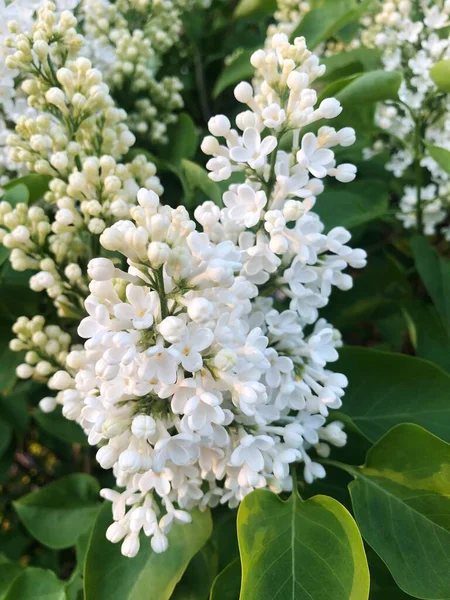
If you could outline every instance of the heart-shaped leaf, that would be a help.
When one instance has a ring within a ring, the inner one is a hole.
[[[272,600],[277,597],[286,600],[363,600],[368,599],[369,587],[369,574],[361,536],[351,515],[339,502],[328,496],[315,496],[306,501],[302,500],[295,491],[286,503],[270,491],[257,490],[248,495],[241,504],[238,513],[238,533],[242,570],[242,583],[240,600]]]

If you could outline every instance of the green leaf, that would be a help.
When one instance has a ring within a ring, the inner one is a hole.
[[[56,550],[72,546],[83,533],[91,527],[99,508],[99,486],[96,479],[86,474],[70,474],[39,489],[26,495],[14,502],[14,506],[21,520],[33,537],[45,545]]]
[[[18,563],[7,560],[3,561],[0,564],[0,600],[5,600],[8,591],[13,584],[16,579],[20,576],[24,569],[25,568]]]
[[[256,490],[245,497],[238,511],[238,534],[242,568],[242,583],[240,600],[272,600],[276,597],[286,600],[363,600],[368,598],[369,586],[369,574],[361,536],[350,514],[338,501],[326,496],[316,496],[303,502],[295,491],[286,503],[270,491]]]
[[[438,88],[440,92],[450,93],[450,59],[447,59],[436,62],[430,70],[430,75],[432,79]]]
[[[12,438],[12,429],[10,425],[2,420],[0,420],[0,457],[4,454],[8,448]]]
[[[335,96],[344,107],[349,106],[359,106],[366,103],[372,103],[387,100],[394,100],[398,98],[398,92],[402,78],[401,73],[397,72],[389,72],[380,70],[376,70],[361,75],[352,81],[341,91]]]
[[[216,549],[211,538],[191,560],[186,570],[171,596],[171,600],[208,600],[211,586],[218,572],[218,557]]]
[[[7,347],[0,351],[0,392],[7,395],[12,389],[17,379],[16,372],[17,367],[23,360],[23,354],[21,353],[13,352]]]
[[[395,353],[383,352],[367,348],[345,347],[339,351],[340,357],[335,367],[337,371],[345,374],[350,381],[344,399],[342,410],[352,421],[368,440],[375,442],[395,425],[406,422],[415,423],[424,427],[446,440],[450,440],[450,376],[440,368],[429,362],[418,358]]]
[[[438,164],[445,171],[450,174],[450,151],[444,148],[429,144],[425,143],[426,146],[430,155]]]
[[[241,566],[239,558],[237,558],[229,564],[216,578],[211,589],[210,600],[236,600],[239,598],[241,583]]]
[[[414,323],[416,336],[416,353],[418,357],[431,361],[450,373],[450,336],[434,306],[430,304],[408,307],[408,311]]]
[[[193,157],[197,149],[198,143],[198,137],[195,124],[192,119],[188,114],[183,112],[179,116],[177,123],[169,127],[168,131],[169,141],[167,145],[162,147],[159,152],[161,158],[167,161],[173,165],[178,165],[182,159],[188,159]]]
[[[85,564],[85,600],[148,600],[168,600],[191,560],[211,536],[212,523],[209,511],[204,512],[192,511],[193,522],[185,525],[174,525],[169,535],[169,547],[167,551],[159,555],[152,551],[149,540],[142,535],[140,551],[136,557],[131,559],[123,556],[120,551],[120,544],[113,544],[106,539],[105,534],[107,527],[112,523],[110,503],[105,503],[100,512],[93,530]]]
[[[228,65],[223,70],[216,81],[213,91],[213,97],[216,98],[227,88],[242,81],[251,79],[254,73],[254,68],[249,61],[255,49],[245,49]]]
[[[397,585],[392,577],[383,561],[379,557],[370,547],[366,547],[366,552],[368,560],[370,575],[370,600],[407,600],[412,598],[403,592]]]
[[[185,179],[188,186],[192,191],[199,189],[205,194],[208,200],[212,200],[216,204],[220,206],[222,203],[221,199],[222,197],[220,188],[215,182],[210,179],[206,170],[193,162],[185,159],[181,161]],[[198,203],[196,201],[194,205],[195,207]]]
[[[277,4],[276,0],[240,0],[233,14],[234,19],[241,18],[249,16],[255,13],[266,13],[272,15],[277,8]]]
[[[44,194],[48,191],[50,182],[52,177],[47,175],[29,174],[13,180],[9,182],[4,187],[5,190],[10,190],[19,184],[28,187],[28,195],[27,200],[19,200],[22,202],[28,202],[32,204],[43,198]]]
[[[23,387],[16,384],[12,392],[6,395],[0,395],[0,417],[11,425],[15,429],[23,434],[27,431],[29,421],[27,400],[25,394],[28,393],[32,386],[25,385],[30,382],[23,382]]]
[[[450,445],[416,425],[402,424],[389,431],[368,453],[365,466],[352,470],[356,480],[349,485],[356,520],[366,541],[379,555],[387,565],[396,582],[407,594],[424,599],[447,600],[450,596],[450,501],[449,492],[450,470]]]
[[[20,203],[28,203],[30,196],[29,190],[27,186],[22,183],[18,183],[18,179],[16,182],[11,182],[4,188],[6,191],[2,197],[2,201],[6,201],[13,207]]]
[[[310,11],[304,17],[291,35],[292,39],[299,36],[304,36],[309,50],[314,50],[319,44],[333,36],[346,26],[354,21],[358,20],[367,7],[374,0],[364,0],[358,4],[353,0],[321,0],[320,2],[316,2]]]
[[[351,229],[378,218],[387,212],[389,203],[388,189],[384,183],[373,180],[357,180],[347,189],[343,184],[338,188],[331,187],[318,196],[314,210],[318,213],[328,230],[336,226],[341,226]]]
[[[420,276],[442,319],[445,328],[450,334],[450,260],[446,258],[439,256],[436,251],[425,237],[417,235],[412,238],[411,242],[411,246],[416,266]]]
[[[64,583],[58,579],[52,571],[38,568],[26,568],[23,572],[13,583],[5,597],[5,600],[66,600]]]
[[[62,414],[59,408],[55,409],[52,413],[44,413],[38,408],[32,411],[32,416],[44,431],[63,441],[71,444],[76,443],[84,446],[88,446],[87,438],[80,426],[76,422],[66,419]]]
[[[331,82],[342,78],[361,73],[365,71],[370,71],[374,70],[379,66],[380,60],[379,54],[376,50],[367,48],[359,48],[357,49],[339,53],[325,58],[320,62],[326,66],[326,72],[320,79],[321,82]]]

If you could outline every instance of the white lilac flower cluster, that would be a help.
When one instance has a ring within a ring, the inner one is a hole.
[[[325,470],[313,455],[328,456],[330,445],[343,446],[347,438],[339,421],[328,422],[329,411],[340,408],[347,378],[326,368],[336,358],[341,335],[317,313],[327,304],[333,285],[346,291],[353,283],[345,268],[365,266],[366,252],[349,248],[350,233],[338,226],[326,234],[319,218],[311,210],[328,174],[346,183],[356,176],[353,165],[336,165],[331,146],[353,144],[354,130],[322,126],[317,134],[300,132],[304,126],[336,116],[342,111],[337,101],[329,98],[315,107],[317,97],[310,85],[323,71],[316,57],[307,50],[303,37],[290,44],[285,35],[275,35],[270,50],[256,52],[251,59],[264,81],[257,95],[248,83],[240,83],[235,90],[236,98],[250,107],[237,115],[235,130],[223,114],[210,119],[210,133],[225,138],[225,146],[209,135],[203,142],[203,150],[214,157],[207,162],[213,180],[226,180],[234,171],[242,174],[242,183],[231,185],[223,197],[223,210],[208,200],[194,211],[200,230],[183,207],[162,206],[156,192],[142,188],[137,195],[138,205],[131,209],[131,219],[117,222],[100,234],[102,248],[127,257],[128,269],[124,272],[105,256],[89,261],[90,294],[85,303],[89,316],[82,320],[77,331],[86,341],[83,350],[73,349],[66,358],[67,369],[55,372],[48,386],[58,391],[53,403],[61,404],[64,416],[81,424],[91,444],[100,446],[96,456],[102,468],[112,468],[120,491],[102,490],[103,497],[112,501],[114,523],[106,530],[109,541],[122,543],[122,554],[132,557],[139,551],[141,530],[150,538],[154,552],[165,551],[171,525],[191,521],[190,510],[225,503],[235,507],[254,488],[269,487],[278,492],[291,489],[290,465],[301,462],[306,483],[325,476]],[[291,143],[282,151],[281,140],[292,133]]]
[[[425,234],[433,235],[439,228],[446,239],[450,239],[450,229],[446,223],[449,211],[450,177],[430,155],[423,142],[450,150],[450,101],[446,95],[438,95],[436,86],[430,75],[430,70],[437,61],[450,58],[450,39],[446,30],[450,24],[450,2],[446,0],[423,0],[416,2],[409,0],[384,0],[376,13],[362,19],[361,44],[381,51],[384,68],[389,71],[402,71],[403,79],[399,92],[400,104],[384,103],[377,108],[376,123],[387,135],[366,152],[367,157],[387,147],[391,152],[391,157],[387,164],[387,169],[400,179],[411,166],[419,173],[422,167],[428,171],[427,177],[420,177],[414,186],[405,185],[398,216],[406,228],[421,228]]]
[[[108,0],[84,0],[82,4],[86,42],[86,49],[92,57],[94,64],[99,65],[106,80],[119,103],[126,89],[126,102],[129,126],[137,135],[154,143],[167,143],[167,126],[176,121],[176,114],[183,105],[181,94],[182,84],[178,77],[165,75],[160,77],[158,73],[162,64],[163,56],[179,44],[183,29],[182,16],[185,11],[191,10],[200,0],[121,0],[115,3]]]
[[[88,291],[82,267],[96,254],[99,234],[116,220],[129,217],[138,189],[142,186],[162,192],[155,166],[141,154],[125,164],[122,158],[136,139],[125,124],[126,112],[116,107],[100,72],[94,68],[89,60],[79,55],[84,39],[76,32],[77,20],[70,11],[58,12],[54,3],[46,2],[40,6],[29,31],[19,31],[19,23],[10,22],[11,35],[6,39],[6,45],[10,50],[5,64],[22,78],[22,87],[32,113],[19,116],[14,132],[6,137],[12,162],[26,166],[28,171],[48,176],[51,182],[42,207],[19,205],[14,208],[4,201],[0,207],[0,232],[3,244],[12,250],[10,258],[15,270],[33,269],[39,271],[30,280],[30,287],[36,291],[46,290],[61,315],[78,318]]]

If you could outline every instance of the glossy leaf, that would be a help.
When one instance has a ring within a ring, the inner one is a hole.
[[[358,19],[361,9],[354,0],[324,0],[315,5],[304,17],[294,31],[291,37],[293,39],[299,36],[304,36],[309,50],[314,50],[318,45],[332,36],[345,26],[354,20]],[[362,3],[366,5],[367,1]]]
[[[24,570],[22,574],[14,581],[5,597],[5,600],[66,600],[64,583],[58,579],[52,571],[48,570],[30,567]]]
[[[341,91],[336,96],[343,106],[355,105],[359,106],[366,103],[372,103],[387,100],[394,100],[398,98],[398,92],[402,78],[400,73],[377,70],[360,75],[352,81]]]
[[[105,534],[107,528],[112,522],[110,503],[105,503],[100,512],[93,530],[87,554],[85,566],[85,600],[165,600],[169,599],[192,558],[202,547],[211,535],[212,525],[210,512],[193,511],[193,522],[185,525],[174,525],[169,535],[169,549],[160,555],[152,552],[149,540],[142,536],[140,553],[132,559],[123,556],[120,551],[120,544],[113,544],[106,539]]]
[[[241,566],[239,558],[237,558],[228,565],[222,572],[218,574],[211,589],[210,600],[238,600],[240,592],[241,582]]]
[[[6,201],[13,207],[20,203],[28,203],[30,197],[30,193],[28,188],[25,184],[19,183],[19,179],[9,183],[9,185],[5,187],[6,191],[2,198],[2,201]]]
[[[67,548],[75,544],[78,538],[91,527],[99,508],[99,485],[93,477],[85,474],[70,474],[37,490],[26,495],[14,502],[14,506],[22,522],[34,537],[43,544],[55,549]]]
[[[22,202],[28,202],[33,204],[42,198],[47,191],[51,180],[51,176],[36,174],[29,174],[10,181],[4,187],[5,190],[9,190],[18,185],[26,186],[28,190],[28,196],[26,200],[19,200]]]
[[[349,416],[358,429],[372,442],[376,441],[395,425],[406,422],[414,423],[422,426],[450,442],[450,376],[440,368],[430,362],[417,358],[396,353],[382,352],[373,349],[354,347],[345,347],[339,351],[340,357],[335,366],[336,370],[345,374],[349,380],[349,385],[346,391],[342,411]]]
[[[440,92],[450,93],[450,59],[447,59],[436,62],[430,70],[430,75],[432,79]]]
[[[250,58],[255,49],[251,50],[245,49],[228,65],[224,69],[221,73],[216,82],[213,91],[213,96],[216,97],[220,95],[223,91],[232,85],[236,84],[243,80],[248,80],[254,75],[254,68],[250,62]]]
[[[378,218],[387,212],[389,200],[387,186],[381,182],[374,180],[359,180],[354,182],[349,190],[340,188],[328,189],[318,196],[314,210],[318,213],[328,230],[336,226],[341,226],[351,229]]]
[[[221,192],[219,186],[209,178],[207,171],[199,165],[191,161],[183,159],[182,162],[182,166],[185,179],[188,186],[194,193],[198,189],[204,193],[208,200],[212,200],[216,204],[221,205]]]
[[[349,487],[356,520],[365,539],[385,562],[396,582],[407,594],[424,599],[441,600],[450,598],[450,501],[449,492],[450,470],[450,445],[420,427],[410,424],[402,424],[391,430],[368,452],[366,464],[352,471],[356,479]]]
[[[272,600],[277,597],[286,600],[364,600],[368,598],[369,586],[369,574],[361,536],[350,514],[338,501],[326,496],[316,496],[306,501],[301,500],[296,492],[285,502],[270,491],[256,490],[245,497],[238,511],[238,533],[242,570],[242,583],[240,600]]]

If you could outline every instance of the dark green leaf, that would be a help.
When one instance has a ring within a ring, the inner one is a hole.
[[[244,80],[251,79],[254,73],[254,68],[250,62],[250,58],[255,50],[244,49],[229,65],[227,65],[219,76],[215,84],[213,91],[213,96],[216,97],[220,95],[225,89]]]
[[[4,454],[8,448],[12,438],[12,429],[10,425],[4,421],[0,419],[0,457]]]
[[[234,19],[250,16],[255,13],[262,13],[273,14],[277,8],[277,4],[276,0],[240,0],[233,14]]]
[[[3,187],[7,190],[10,190],[19,184],[27,187],[29,194],[26,200],[20,200],[20,202],[28,202],[33,204],[42,198],[48,190],[51,177],[46,175],[33,174],[29,174],[13,180]]]
[[[18,383],[11,392],[5,395],[0,395],[0,417],[10,424],[13,428],[22,433],[26,432],[28,426],[29,420],[28,412],[27,395],[31,390],[33,385],[30,381]]]
[[[450,501],[449,492],[450,470],[450,445],[416,425],[402,424],[391,430],[368,452],[365,466],[352,470],[356,479],[349,486],[356,519],[365,539],[385,562],[398,585],[407,593],[416,597],[433,600],[450,598]]]
[[[188,159],[193,157],[197,149],[198,143],[198,137],[195,124],[190,116],[186,113],[181,113],[176,124],[170,126],[168,131],[169,141],[167,145],[161,148],[160,153],[161,158],[176,166],[179,164],[182,159]]]
[[[212,200],[216,204],[220,206],[221,204],[221,191],[218,185],[209,178],[207,171],[200,166],[188,160],[184,159],[182,161],[182,166],[185,179],[188,186],[194,193],[197,189],[204,193],[208,200]],[[195,206],[199,203],[194,201],[193,205]]]
[[[394,100],[398,98],[398,92],[402,78],[401,73],[376,70],[361,75],[352,81],[341,91],[336,96],[343,106],[359,106],[366,103],[372,103],[387,100]]]
[[[3,556],[0,565],[0,600],[4,600],[6,597],[8,591],[13,584],[16,579],[20,576],[24,569],[19,563],[7,560],[3,560]]]
[[[2,197],[2,201],[5,201],[12,205],[13,207],[20,203],[28,203],[30,197],[30,193],[28,188],[25,184],[19,183],[19,179],[14,182],[11,182],[4,188],[6,191]]]
[[[450,59],[437,61],[430,70],[430,75],[432,79],[438,88],[438,90],[442,92],[449,93],[450,91]]]
[[[14,502],[14,506],[21,520],[33,536],[43,544],[55,549],[71,547],[83,533],[90,528],[99,509],[99,486],[95,478],[85,474],[70,474],[37,490],[26,495]]]
[[[354,0],[323,0],[312,7],[312,8],[304,17],[294,31],[291,37],[293,39],[299,36],[305,36],[308,49],[313,50],[321,43],[335,34],[346,25],[359,17],[360,12],[358,6]]]
[[[236,558],[216,577],[211,590],[210,600],[238,600],[239,598],[241,583],[241,568],[240,559]]]
[[[318,213],[328,230],[336,226],[341,226],[351,229],[378,218],[387,212],[389,199],[387,187],[384,183],[373,180],[359,180],[351,184],[348,190],[343,184],[337,189],[328,189],[318,196],[314,210]]]
[[[171,597],[171,600],[208,600],[211,586],[218,572],[218,557],[216,549],[211,538],[191,560],[181,580],[176,587]]]
[[[326,58],[321,61],[326,67],[326,72],[319,80],[325,82],[331,82],[346,77],[367,71],[375,70],[379,64],[380,60],[379,54],[376,50],[367,48],[359,48],[357,49],[339,53]]]
[[[240,600],[272,600],[276,597],[285,600],[363,600],[368,598],[369,588],[369,574],[361,536],[350,514],[338,501],[326,496],[316,496],[303,502],[295,491],[286,503],[270,491],[256,490],[245,497],[238,511],[238,532],[242,569],[242,583]]]
[[[81,428],[76,422],[68,420],[62,415],[61,410],[58,408],[51,413],[45,413],[38,409],[33,410],[32,415],[36,421],[46,432],[63,441],[69,443],[75,443],[86,446],[88,445],[86,436]]]
[[[439,256],[436,251],[425,237],[421,236],[414,236],[411,242],[411,246],[417,269],[422,280],[442,319],[445,328],[450,334],[450,259]]]
[[[407,308],[415,325],[416,343],[416,352],[419,357],[433,362],[450,373],[450,337],[448,332],[434,306],[428,304],[423,306],[419,305]]]
[[[30,567],[23,571],[21,575],[17,578],[9,589],[7,594],[4,600],[66,600],[64,583],[58,579],[52,571]]]
[[[366,547],[366,552],[368,560],[370,575],[370,600],[407,600],[412,598],[399,588],[390,574],[389,571],[384,563],[374,551],[370,547]]]
[[[110,503],[105,503],[100,512],[94,527],[87,555],[85,569],[85,600],[148,600],[168,600],[192,558],[201,548],[211,535],[212,524],[210,512],[192,511],[193,523],[173,526],[169,536],[169,547],[167,551],[159,555],[152,551],[149,540],[142,535],[140,551],[136,557],[131,559],[123,556],[120,551],[120,544],[113,544],[106,539],[105,534],[107,527],[112,523]]]
[[[406,422],[415,423],[424,427],[446,440],[450,440],[450,376],[441,369],[433,364],[418,358],[395,353],[383,352],[366,348],[346,347],[340,350],[340,357],[335,367],[337,371],[345,374],[349,380],[342,409],[345,414],[349,416],[357,427],[370,441],[375,442],[395,425]]]

